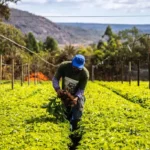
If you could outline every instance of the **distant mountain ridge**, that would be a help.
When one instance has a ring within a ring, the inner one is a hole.
[[[15,27],[20,29],[23,33],[28,34],[26,33],[32,32],[36,38],[36,39],[44,41],[48,35],[49,36],[50,36],[57,40],[59,44],[67,44],[86,43],[91,43],[98,40],[99,36],[95,31],[91,31],[84,29],[76,27],[66,27],[62,25],[57,24],[43,17],[35,15],[31,13],[24,11],[15,9],[11,9],[11,14],[10,18],[6,23],[14,25]]]
[[[97,43],[102,35],[103,35],[105,31],[107,26],[110,25],[112,28],[113,32],[118,32],[122,30],[129,29],[130,29],[134,26],[135,26],[143,33],[150,33],[150,25],[134,25],[114,24],[106,24],[86,23],[55,23],[43,17],[35,15],[31,13],[24,11],[15,9],[11,9],[11,14],[10,19],[5,22],[11,24],[20,29],[23,33],[28,34],[26,33],[32,32],[36,38],[37,40],[41,40],[44,41],[48,35],[49,36],[50,36],[57,40],[59,44],[85,44],[85,45],[93,43]]]
[[[88,30],[92,30],[90,29],[94,30],[101,31],[101,33],[105,33],[104,32],[106,29],[108,25],[110,25],[113,31],[114,32],[116,33],[122,30],[129,29],[130,29],[135,26],[136,27],[142,32],[145,33],[150,33],[150,24],[141,25],[137,24],[139,25],[135,24],[108,24],[92,23],[56,23],[58,24],[66,26],[69,26],[82,28]]]

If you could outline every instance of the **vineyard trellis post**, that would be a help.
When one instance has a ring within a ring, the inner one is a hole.
[[[23,79],[24,75],[23,68],[23,62],[21,62],[21,86],[23,86]]]
[[[30,85],[30,64],[28,62],[27,67],[28,80],[28,85]]]
[[[2,54],[0,54],[0,84],[2,81]]]
[[[149,90],[150,88],[150,50],[148,50],[148,74],[149,86]]]
[[[39,82],[39,68],[38,59],[37,61],[37,70],[36,68],[37,75],[36,73],[37,81],[37,85]]]
[[[129,77],[128,75],[129,81],[129,85],[131,85],[131,76],[132,64],[130,59],[129,62],[129,66],[128,71]],[[132,50],[129,44],[127,46],[128,50],[132,53]],[[133,43],[132,42],[132,44],[133,44]]]
[[[140,60],[138,59],[137,65],[138,69],[137,74],[138,84],[136,85],[140,86]]]
[[[14,57],[12,57],[12,89],[14,89]]]
[[[121,82],[123,85],[123,61],[121,61]]]
[[[34,65],[34,83],[36,86],[36,65]]]
[[[25,81],[23,82],[28,81],[27,79],[28,75],[28,64],[26,63],[24,64],[25,70],[23,81]]]
[[[150,34],[147,34],[148,37],[147,38],[148,52],[148,74],[149,86],[149,90],[150,88],[150,52],[149,39]]]
[[[94,81],[94,71],[95,67],[96,66],[92,65],[92,81]]]
[[[132,70],[131,65],[131,61],[129,61],[129,85],[131,85],[131,68]]]

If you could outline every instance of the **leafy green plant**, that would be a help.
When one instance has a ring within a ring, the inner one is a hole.
[[[67,150],[69,145],[71,144],[71,140],[68,138],[70,133],[70,127],[68,122],[64,122],[58,121],[56,119],[52,114],[48,114],[45,109],[42,109],[41,106],[44,103],[48,103],[51,97],[55,97],[55,92],[50,82],[44,82],[43,84],[39,84],[35,86],[31,85],[29,86],[25,83],[23,87],[16,83],[14,91],[9,89],[11,88],[10,84],[1,84],[0,89],[0,119],[1,117],[0,126],[0,150],[11,149],[37,149],[41,150],[45,149],[49,150],[50,149],[62,149]]]
[[[34,150],[34,149],[43,150],[56,149],[68,150],[72,142],[69,136],[74,136],[78,135],[81,139],[75,149],[82,150],[88,149],[93,150],[97,149],[102,150],[128,150],[132,149],[149,150],[150,146],[150,125],[149,127],[150,114],[149,109],[142,108],[138,103],[134,103],[113,92],[110,88],[111,84],[124,94],[132,97],[132,93],[127,93],[127,85],[121,86],[117,83],[104,83],[109,87],[101,86],[102,82],[97,81],[93,83],[89,82],[86,90],[85,91],[86,100],[82,119],[79,124],[79,129],[70,135],[70,123],[62,120],[64,109],[59,98],[57,98],[54,90],[50,82],[44,82],[35,86],[31,84],[29,87],[26,83],[21,87],[17,82],[15,85],[15,89],[11,90],[10,84],[1,84],[0,89],[0,119],[1,117],[0,126],[0,150],[11,149],[20,149],[25,150],[29,149]],[[147,83],[142,83],[140,88],[144,91],[146,88]],[[140,93],[139,88],[133,85],[136,94]],[[47,110],[40,108],[44,104],[49,104],[44,106]]]
[[[112,91],[108,89],[103,86],[100,86],[100,82],[88,83],[88,87],[86,91],[86,102],[84,112],[84,114],[80,123],[80,127],[79,131],[82,132],[82,138],[78,147],[76,148],[80,150],[89,149],[112,150],[116,149],[121,150],[139,149],[142,150],[149,149],[150,145],[150,128],[149,123],[150,117],[150,113],[148,109],[143,108],[139,105],[131,102],[116,94]],[[115,83],[113,85],[115,88]]]
[[[99,84],[104,86],[121,96],[129,100],[130,101],[138,104],[145,108],[150,109],[150,93],[148,87],[147,89],[148,85],[148,82],[142,82],[140,87],[138,87],[136,86],[136,82],[132,82],[132,85],[130,86],[129,87],[128,82],[126,82],[123,84],[122,84],[119,82],[100,82]]]
[[[47,106],[47,111],[49,114],[53,114],[56,118],[57,120],[62,121],[66,121],[66,117],[64,113],[65,112],[65,108],[60,99],[56,97],[53,97],[49,99],[50,101],[48,105]]]

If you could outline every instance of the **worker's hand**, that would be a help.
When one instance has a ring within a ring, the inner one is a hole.
[[[58,88],[57,93],[58,97],[62,97],[60,96],[63,94],[63,90],[59,89]]]
[[[74,105],[77,105],[77,102],[79,98],[77,97],[76,96],[73,100]]]

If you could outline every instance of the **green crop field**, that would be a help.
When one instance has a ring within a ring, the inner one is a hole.
[[[93,83],[89,81],[85,92],[86,100],[83,116],[80,122],[80,127],[77,132],[81,136],[81,140],[75,149],[82,150],[150,150],[150,91],[148,88],[148,83],[142,82],[140,88],[134,83],[130,86],[126,83],[122,84],[118,82],[100,82],[96,81]],[[0,84],[0,150],[69,150],[69,146],[73,143],[69,137],[70,133],[71,134],[69,122],[59,120],[53,113],[49,114],[45,109],[41,107],[44,104],[49,102],[52,98],[56,96],[55,91],[53,90],[51,82],[45,82],[35,85],[25,85],[21,87],[19,84],[15,84],[15,89],[11,91],[11,84]]]

